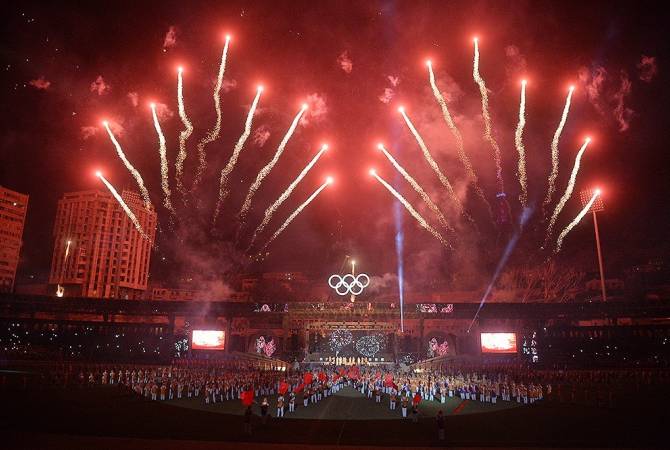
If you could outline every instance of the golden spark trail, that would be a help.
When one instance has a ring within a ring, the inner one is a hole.
[[[557,240],[556,247],[554,253],[558,253],[561,249],[562,243],[564,239],[567,235],[582,219],[588,212],[591,208],[596,199],[600,195],[601,191],[597,189],[589,201],[585,206],[575,218],[560,234]]]
[[[520,202],[523,208],[527,208],[527,199],[528,195],[527,188],[526,158],[525,153],[525,148],[523,142],[523,133],[526,122],[525,116],[526,94],[526,80],[523,80],[521,84],[521,89],[518,122],[515,134],[515,144],[518,154],[518,177],[521,189],[519,197]]]
[[[183,88],[183,78],[182,74],[183,70],[180,66],[178,70],[178,84],[177,89],[178,109],[180,118],[185,128],[180,132],[179,139],[179,151],[175,163],[175,179],[177,189],[183,198],[186,194],[183,184],[183,165],[187,156],[186,147],[186,142],[193,132],[193,126],[187,116],[184,103]]]
[[[71,244],[71,240],[68,240],[66,246],[64,258],[64,265],[66,264],[69,256],[69,253]]]
[[[488,95],[486,86],[484,80],[481,76],[479,70],[479,61],[480,57],[477,38],[474,38],[474,45],[473,78],[479,88],[482,106],[482,114],[484,121],[485,128],[484,137],[490,144],[494,151],[494,158],[496,169],[496,178],[497,180],[499,193],[504,193],[504,184],[502,174],[501,155],[499,146],[492,134],[492,123],[489,110]]]
[[[68,240],[66,244],[65,252],[64,256],[63,267],[61,273],[61,283],[63,279],[63,277],[62,273],[66,271],[67,269],[67,264],[69,253],[71,242],[71,240]],[[65,289],[64,288],[59,282],[57,285],[56,296],[60,298],[64,296]]]
[[[576,180],[580,167],[581,159],[587,147],[590,142],[590,138],[587,138],[576,156],[574,165],[565,191],[555,208],[546,232],[545,245],[547,245],[551,235],[558,216],[571,196],[574,189]]]
[[[116,139],[107,121],[103,121],[103,124],[106,129],[119,157],[126,167],[128,171],[132,174],[136,181],[140,190],[141,195],[147,208],[150,208],[152,205],[147,188],[145,186],[141,175],[127,159],[119,143]]]
[[[140,224],[137,218],[133,212],[125,202],[114,187],[110,184],[102,174],[98,173],[96,175],[98,176],[108,189],[120,205],[135,227],[142,237],[148,240],[150,240],[149,236],[145,233]]]
[[[239,214],[240,220],[243,221],[250,207],[252,199],[264,179],[276,164],[283,152],[288,142],[292,136],[302,116],[307,109],[307,105],[303,104],[302,108],[295,117],[290,127],[278,147],[271,161],[260,170],[254,182],[250,187]]]
[[[420,196],[427,205],[436,215],[441,225],[450,232],[454,232],[453,228],[449,225],[439,207],[434,203],[426,192],[412,176],[408,174],[406,170],[398,163],[382,144],[379,144],[378,147],[392,164],[395,168],[404,178]]]
[[[369,173],[376,178],[397,200],[401,202],[406,209],[419,224],[436,238],[443,245],[447,248],[451,248],[450,244],[448,243],[440,233],[427,223],[427,222],[412,206],[406,199],[384,180],[373,170]]]
[[[567,119],[570,107],[571,97],[574,90],[574,86],[570,86],[566,99],[561,119],[552,139],[551,150],[552,168],[548,180],[548,189],[547,194],[543,203],[543,216],[546,211],[546,207],[551,203],[553,195],[555,191],[555,184],[559,170],[559,150],[558,146],[560,137]]]
[[[472,221],[471,217],[465,212],[461,203],[447,177],[441,171],[437,163],[432,156],[424,141],[407,115],[403,107],[400,107],[398,110],[404,118],[406,124],[413,135],[423,153],[424,157],[438,177],[440,181],[447,189],[449,194],[456,203],[460,213],[466,216],[470,220]]]
[[[273,215],[278,209],[289,197],[300,182],[307,174],[323,154],[328,150],[328,146],[324,144],[319,151],[313,158],[303,169],[300,173],[288,187],[272,205],[265,210],[263,221],[258,226],[254,232],[249,245],[249,249],[252,247],[257,237],[269,223]]]
[[[255,97],[253,101],[247,116],[244,130],[236,144],[233,152],[227,164],[221,172],[219,190],[219,194],[213,218],[213,222],[215,225],[223,202],[230,192],[226,187],[228,179],[228,177],[234,168],[241,152],[251,132],[253,117],[257,108],[263,88],[259,86]]]
[[[174,214],[175,212],[171,200],[171,192],[169,186],[169,176],[167,155],[166,140],[161,128],[158,118],[155,104],[151,103],[151,108],[154,126],[159,140],[160,169],[161,171],[161,185],[164,195],[164,207]]]
[[[455,139],[457,143],[457,151],[459,158],[464,166],[467,174],[473,184],[476,193],[483,201],[486,205],[492,215],[491,207],[483,191],[478,183],[478,179],[475,173],[471,162],[464,149],[464,141],[459,129],[454,122],[452,118],[445,100],[437,86],[435,77],[432,69],[432,65],[431,61],[427,61],[429,73],[429,79],[433,94],[441,109],[444,120]]]
[[[221,128],[222,114],[220,104],[221,103],[220,94],[221,89],[226,66],[227,56],[230,41],[230,37],[226,35],[226,40],[222,54],[217,80],[214,88],[213,97],[216,114],[216,119],[213,127],[201,141],[197,144],[198,156],[198,163],[193,182],[192,190],[194,191],[200,182],[204,173],[206,166],[206,157],[205,146],[218,138]]]
[[[268,241],[263,247],[260,252],[262,253],[288,226],[319,194],[323,190],[330,184],[334,181],[330,177],[316,190],[290,215],[282,225],[271,237]]]

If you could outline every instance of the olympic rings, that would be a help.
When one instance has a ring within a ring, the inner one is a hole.
[[[343,276],[335,274],[330,276],[328,280],[329,286],[334,289],[338,295],[343,296],[350,294],[353,295],[360,295],[370,282],[370,277],[366,274],[362,273],[357,275],[347,274]]]

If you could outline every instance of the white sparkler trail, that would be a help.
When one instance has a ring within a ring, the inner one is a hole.
[[[565,191],[555,208],[546,232],[545,245],[547,245],[553,231],[553,228],[556,222],[558,216],[573,193],[577,176],[580,168],[581,159],[590,141],[589,137],[587,138],[576,156],[573,168]]]
[[[192,189],[194,191],[200,182],[204,173],[206,166],[206,157],[205,146],[217,139],[220,133],[222,117],[220,93],[226,66],[227,56],[230,41],[230,37],[227,35],[222,55],[217,78],[213,93],[213,97],[216,114],[216,119],[213,127],[201,141],[197,144],[198,156],[198,165],[194,177]]]
[[[172,214],[176,214],[172,205],[171,198],[171,192],[169,186],[169,176],[167,155],[166,140],[161,128],[158,118],[155,104],[151,103],[151,108],[154,126],[159,140],[160,169],[161,171],[161,186],[164,196],[164,207],[169,210]]]
[[[260,252],[262,253],[289,225],[327,186],[333,182],[332,178],[328,178],[324,183],[307,198],[286,220],[282,225],[271,237],[268,241],[263,247]]]
[[[313,158],[303,169],[300,173],[288,187],[272,205],[265,210],[263,221],[258,226],[254,232],[249,245],[249,249],[252,247],[256,239],[268,224],[270,221],[273,215],[278,209],[289,197],[300,182],[307,174],[323,154],[328,150],[328,146],[324,144],[319,151]]]
[[[515,134],[515,144],[518,154],[518,177],[521,189],[519,197],[520,202],[523,208],[527,208],[527,197],[528,199],[527,184],[526,161],[525,148],[523,142],[523,133],[526,122],[525,116],[526,94],[526,80],[523,80],[521,84],[521,89],[518,122]]]
[[[470,160],[465,151],[463,138],[450,113],[445,99],[437,86],[435,77],[432,68],[432,63],[428,60],[427,65],[429,72],[429,80],[433,94],[441,109],[444,120],[455,139],[457,143],[457,153],[475,190],[476,194],[481,198],[486,205],[491,215],[492,215],[491,207],[483,191],[478,183],[478,179]]]
[[[502,175],[501,156],[499,145],[492,134],[492,121],[490,116],[488,94],[484,79],[481,76],[479,70],[479,61],[480,57],[478,45],[478,41],[475,37],[474,45],[473,78],[479,88],[482,106],[482,112],[485,128],[484,136],[494,150],[494,158],[496,169],[496,176],[499,193],[504,193],[504,184]]]
[[[559,140],[567,119],[570,107],[571,97],[574,90],[574,86],[571,86],[567,95],[561,119],[552,139],[551,150],[552,168],[548,180],[548,189],[547,194],[543,203],[543,217],[545,217],[546,211],[546,207],[551,203],[553,195],[555,191],[555,184],[559,171],[559,147],[558,149]]]
[[[305,103],[295,117],[290,127],[278,147],[271,161],[260,170],[254,182],[250,187],[239,213],[240,220],[243,222],[249,210],[251,203],[253,197],[260,186],[264,178],[268,175],[279,159],[283,152],[288,142],[292,136],[302,116],[307,109],[307,105]]]
[[[106,179],[102,174],[98,173],[96,175],[98,176],[108,189],[120,205],[135,227],[142,237],[150,241],[149,237],[142,228],[137,218],[133,212],[125,202],[114,187]]]
[[[556,247],[554,253],[558,253],[561,249],[562,243],[564,239],[567,235],[583,218],[588,212],[591,208],[596,199],[600,194],[600,190],[596,190],[589,201],[575,218],[560,234],[557,240]]]
[[[450,232],[454,232],[454,230],[448,223],[445,217],[439,208],[415,179],[410,175],[407,172],[393,157],[381,143],[378,147],[392,164],[395,168],[412,187],[420,196],[422,199],[438,218],[438,220],[443,227]]]
[[[441,244],[450,249],[451,246],[440,233],[431,226],[427,222],[412,206],[406,199],[374,171],[370,171],[370,174],[376,178],[405,208],[419,224],[436,238]]]
[[[251,132],[253,118],[258,105],[263,88],[259,86],[255,97],[250,108],[246,119],[244,131],[238,140],[235,146],[232,154],[226,166],[222,169],[220,179],[219,194],[213,218],[213,223],[216,224],[221,208],[223,202],[230,192],[227,186],[228,177],[234,168],[241,152]]]
[[[193,132],[194,127],[187,116],[184,103],[183,86],[183,78],[182,74],[183,70],[180,66],[178,70],[178,78],[177,93],[179,116],[185,128],[180,132],[179,139],[179,151],[175,163],[175,179],[177,189],[183,198],[186,194],[183,184],[183,165],[187,156],[186,147],[186,142]]]
[[[467,217],[472,222],[472,218],[465,211],[460,201],[447,177],[445,176],[432,156],[424,141],[406,113],[402,106],[398,110],[402,115],[407,126],[417,142],[423,153],[424,157],[438,177],[441,183],[446,187],[449,194],[456,204],[460,213]]]
[[[147,188],[146,188],[141,175],[127,159],[119,143],[116,139],[107,121],[103,121],[103,124],[107,131],[111,141],[116,149],[118,156],[135,179],[137,183],[146,207],[150,208],[152,205]]]

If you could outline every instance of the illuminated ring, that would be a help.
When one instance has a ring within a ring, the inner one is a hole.
[[[328,285],[335,290],[338,295],[343,296],[348,294],[355,295],[360,295],[363,291],[370,283],[370,279],[368,275],[363,273],[358,275],[348,274],[342,276],[335,274],[328,278]]]

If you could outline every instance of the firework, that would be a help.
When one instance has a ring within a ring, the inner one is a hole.
[[[564,239],[567,235],[583,218],[588,212],[591,208],[596,199],[602,192],[597,188],[589,201],[575,218],[560,234],[557,240],[556,247],[554,253],[560,252],[562,244]]]
[[[407,126],[415,138],[423,153],[424,157],[436,174],[441,182],[447,189],[450,196],[455,201],[460,212],[470,219],[470,218],[464,210],[460,201],[447,177],[442,172],[437,163],[432,156],[423,139],[418,132],[402,106],[398,110],[403,117]]]
[[[146,207],[151,209],[152,205],[147,188],[145,186],[141,175],[127,159],[119,143],[116,139],[109,125],[108,121],[103,121],[103,125],[107,131],[111,141],[116,149],[118,155],[128,170],[136,180]]]
[[[329,185],[333,183],[333,179],[330,177],[328,177],[325,182],[310,195],[286,220],[277,230],[266,243],[261,250],[261,254],[288,226],[309,204]]]
[[[169,181],[166,140],[159,123],[155,104],[151,102],[151,108],[154,126],[159,140],[160,169],[161,171],[161,185],[164,195],[164,207],[174,214],[175,212],[171,202],[171,194],[169,186]]]
[[[367,335],[369,336],[364,336],[357,340],[355,344],[356,349],[359,353],[368,358],[372,358],[382,349],[382,344],[378,336],[372,335]]]
[[[68,260],[70,249],[71,244],[71,240],[68,240],[66,244],[65,252],[64,257],[64,266],[66,265]]]
[[[579,172],[581,159],[587,147],[590,142],[590,138],[587,137],[576,156],[574,165],[565,191],[555,208],[546,232],[545,245],[547,245],[551,235],[558,216],[571,196],[575,186],[576,178]]]
[[[68,240],[66,244],[65,252],[64,256],[63,267],[62,272],[64,272],[68,269],[66,268],[71,244],[71,240]],[[60,298],[64,296],[65,289],[60,283],[57,285],[56,296]],[[62,280],[63,276],[61,274],[61,282]]]
[[[353,342],[353,336],[350,330],[344,329],[337,329],[332,332],[329,341],[329,345],[332,351],[337,354],[342,349]]]
[[[454,231],[452,227],[448,223],[442,212],[425,191],[413,177],[407,173],[405,169],[399,164],[381,143],[377,145],[378,147],[397,170],[419,195],[428,206],[436,215],[441,225],[450,232]]]
[[[546,207],[551,203],[553,195],[555,191],[555,184],[559,170],[559,150],[558,146],[560,137],[567,119],[570,107],[571,97],[574,90],[574,86],[570,86],[566,99],[561,119],[552,139],[551,150],[552,168],[548,180],[548,189],[547,194],[543,203],[543,212],[546,212]]]
[[[180,118],[184,127],[179,136],[179,150],[175,164],[175,179],[177,189],[183,197],[186,195],[182,180],[183,174],[183,164],[187,156],[186,149],[186,142],[192,133],[193,131],[193,126],[187,116],[184,103],[183,88],[183,75],[182,77],[183,67],[178,67],[178,84],[177,89],[178,109]]]
[[[220,133],[222,117],[220,102],[220,93],[226,66],[227,56],[230,39],[230,36],[226,36],[226,40],[222,54],[219,70],[213,94],[214,105],[216,113],[216,119],[213,127],[201,141],[197,144],[198,156],[198,164],[194,178],[192,190],[195,190],[197,186],[200,182],[206,167],[206,157],[205,146],[210,143],[215,141],[218,137]]]
[[[215,209],[213,220],[215,224],[219,214],[222,203],[229,194],[230,191],[226,188],[228,177],[232,171],[247,140],[251,132],[252,120],[259,102],[263,87],[259,86],[255,97],[250,108],[246,119],[244,131],[238,140],[235,146],[232,154],[227,164],[221,172],[219,191],[219,195]]]
[[[260,170],[254,182],[250,187],[239,214],[241,220],[243,221],[250,207],[252,199],[264,179],[276,164],[283,152],[288,142],[292,136],[302,116],[307,109],[307,105],[303,103],[302,107],[295,117],[292,123],[278,147],[271,161]]]
[[[473,78],[479,88],[482,106],[482,113],[485,129],[484,134],[485,140],[489,142],[494,152],[494,158],[496,169],[496,177],[498,185],[498,193],[504,193],[504,186],[502,174],[501,157],[499,146],[492,134],[492,123],[489,110],[488,99],[488,94],[485,82],[479,72],[479,60],[480,58],[477,38],[474,38],[474,45]]]
[[[125,202],[114,187],[106,179],[100,172],[97,172],[96,175],[105,185],[120,205],[135,227],[142,237],[148,240],[150,239],[148,235],[144,232],[137,218],[133,212]]]
[[[383,179],[372,169],[369,173],[378,180],[407,210],[418,223],[431,234],[443,245],[447,248],[451,248],[450,244],[446,241],[442,235],[430,225],[427,222],[412,206],[407,200]]]
[[[328,145],[324,144],[320,150],[304,168],[296,178],[272,205],[265,210],[263,221],[258,226],[254,232],[249,245],[249,249],[253,245],[257,237],[264,229],[270,221],[273,215],[278,209],[289,197],[293,191],[300,182],[307,174],[316,163],[322,155],[324,153],[328,150]]]
[[[486,205],[491,214],[491,207],[482,189],[478,184],[478,180],[470,160],[465,151],[463,138],[458,128],[452,118],[445,100],[436,83],[431,61],[427,61],[427,65],[429,72],[429,79],[433,94],[441,109],[444,120],[455,139],[457,143],[457,153],[476,192]]]
[[[521,81],[521,89],[518,122],[515,134],[515,144],[518,154],[518,177],[521,189],[519,197],[520,202],[523,208],[527,208],[527,199],[528,195],[527,190],[527,184],[526,163],[525,148],[523,142],[523,133],[526,122],[525,115],[526,93],[526,80]]]

